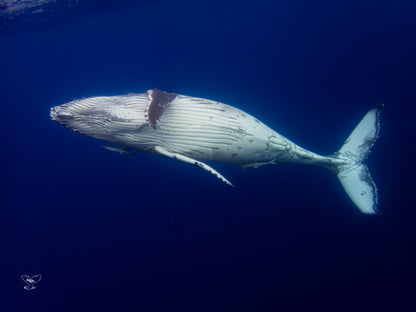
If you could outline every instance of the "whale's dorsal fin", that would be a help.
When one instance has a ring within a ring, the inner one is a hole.
[[[230,182],[218,172],[216,170],[209,166],[204,163],[181,154],[169,152],[164,148],[160,146],[154,146],[154,151],[158,154],[162,156],[187,163],[192,165],[197,166],[205,170],[206,170],[227,184],[231,186],[233,186],[234,185]]]
[[[272,161],[262,162],[258,162],[243,164],[239,165],[244,169],[250,167],[258,168],[258,167],[269,164],[276,164],[276,161],[274,160],[270,160]]]
[[[146,120],[149,125],[155,130],[158,122],[164,111],[172,101],[176,98],[176,94],[170,93],[165,92],[157,89],[153,89],[147,92],[150,99],[150,103],[146,111]]]

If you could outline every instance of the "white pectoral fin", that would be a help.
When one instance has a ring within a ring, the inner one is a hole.
[[[136,154],[136,152],[132,152],[127,150],[126,149],[113,146],[108,146],[102,145],[103,148],[110,151],[115,152],[121,155],[122,154],[132,154],[130,155],[135,156]]]
[[[113,146],[110,146],[102,145],[103,148],[109,151],[115,152],[121,154],[126,154],[129,153],[125,150],[121,148]]]
[[[168,151],[164,148],[159,146],[155,146],[154,149],[155,152],[165,157],[180,161],[196,166],[197,166],[209,172],[227,184],[231,186],[233,186],[233,184],[211,167],[202,162],[183,155],[182,154],[174,153]]]

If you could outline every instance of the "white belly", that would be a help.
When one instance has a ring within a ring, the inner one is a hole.
[[[194,159],[229,162],[240,164],[261,163],[267,163],[280,157],[285,158],[285,154],[290,153],[295,145],[250,115],[234,107],[213,101],[185,96],[178,96],[175,100],[167,107],[155,129],[147,125],[143,126],[138,132],[118,135],[120,140],[119,144],[133,149],[151,151],[154,146],[161,146],[171,152],[185,155]]]

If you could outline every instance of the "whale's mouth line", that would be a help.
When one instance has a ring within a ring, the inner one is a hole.
[[[55,109],[56,107],[55,106],[50,108],[50,113],[49,115],[51,120],[56,121],[56,109]]]
[[[67,109],[63,109],[63,107],[61,106],[55,106],[50,108],[50,116],[51,120],[55,121],[62,125],[66,126],[71,129],[71,123],[74,119],[74,114]]]

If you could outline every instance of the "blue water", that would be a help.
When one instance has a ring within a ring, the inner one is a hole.
[[[13,19],[3,17],[0,35],[1,231],[1,264],[0,311],[415,311],[415,209],[414,201],[415,149],[416,3],[412,1],[234,1],[161,1],[114,1],[71,8],[55,6],[39,16],[30,11]],[[299,145],[321,154],[331,154],[339,148],[350,132],[369,109],[384,103],[380,136],[367,163],[379,190],[381,216],[365,216],[350,201],[335,177],[322,169],[287,165],[242,169],[231,164],[210,163],[235,185],[233,189],[201,169],[147,154],[121,155],[101,149],[101,142],[74,133],[49,119],[49,108],[82,97],[145,92],[151,88],[221,101],[246,111]],[[26,291],[21,274],[43,275],[35,290]]]

